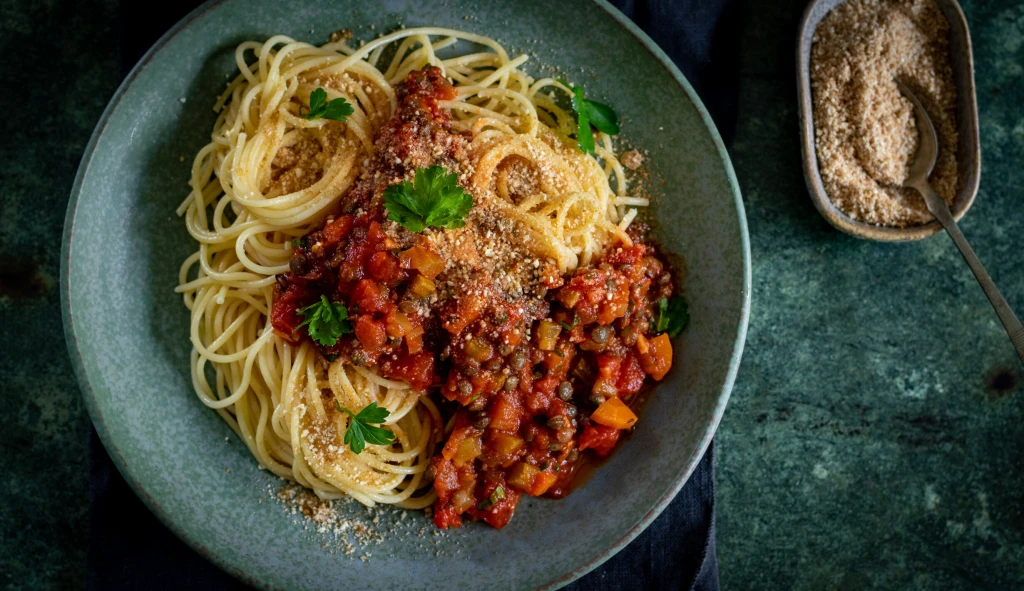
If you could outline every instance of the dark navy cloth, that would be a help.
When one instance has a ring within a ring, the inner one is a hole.
[[[247,588],[194,552],[162,525],[136,497],[115,468],[93,430],[90,441],[90,517],[87,588],[91,590],[124,589],[157,590],[230,590]],[[604,564],[567,588],[576,591],[596,589],[633,591],[637,589],[715,591],[719,588],[715,540],[714,455],[713,444],[679,494],[647,530]],[[701,97],[729,146],[735,128],[739,64],[740,0],[612,0],[613,4],[641,27],[673,59]],[[199,2],[122,2],[120,30],[120,71],[124,77],[153,42]]]

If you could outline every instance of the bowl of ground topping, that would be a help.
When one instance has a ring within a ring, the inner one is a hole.
[[[815,206],[834,227],[858,237],[886,241],[916,240],[936,234],[941,228],[915,190],[902,187],[919,144],[912,103],[899,92],[896,79],[911,89],[922,101],[934,122],[939,142],[938,161],[928,180],[948,204],[956,221],[966,213],[977,193],[980,175],[980,147],[971,44],[966,19],[956,0],[814,0],[807,6],[801,26],[798,45],[798,85],[805,178]]]

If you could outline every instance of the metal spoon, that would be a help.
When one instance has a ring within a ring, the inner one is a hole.
[[[958,248],[980,284],[1002,323],[1022,363],[1024,363],[1024,327],[1001,294],[955,222],[946,201],[935,192],[928,182],[928,178],[936,162],[938,151],[937,137],[933,123],[917,97],[903,84],[897,80],[896,83],[901,93],[913,103],[920,138],[918,150],[903,186],[915,189],[921,194],[929,211],[943,226]]]

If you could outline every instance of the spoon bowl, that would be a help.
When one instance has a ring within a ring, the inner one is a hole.
[[[931,120],[922,104],[909,88],[897,79],[895,82],[901,93],[913,103],[919,136],[919,147],[914,159],[909,168],[907,177],[903,183],[904,187],[919,188],[922,183],[926,183],[936,163],[938,154],[938,146],[937,133]]]

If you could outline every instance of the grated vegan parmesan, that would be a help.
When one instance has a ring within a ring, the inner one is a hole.
[[[894,227],[923,224],[933,219],[917,191],[901,188],[918,147],[918,135],[911,101],[902,96],[894,81],[898,77],[921,100],[933,122],[939,141],[939,154],[930,181],[935,191],[950,204],[959,189],[956,153],[958,138],[955,121],[956,90],[952,77],[948,41],[948,23],[933,0],[848,0],[835,7],[817,26],[811,53],[811,77],[817,154],[822,181],[831,201],[849,217],[866,223]]]

